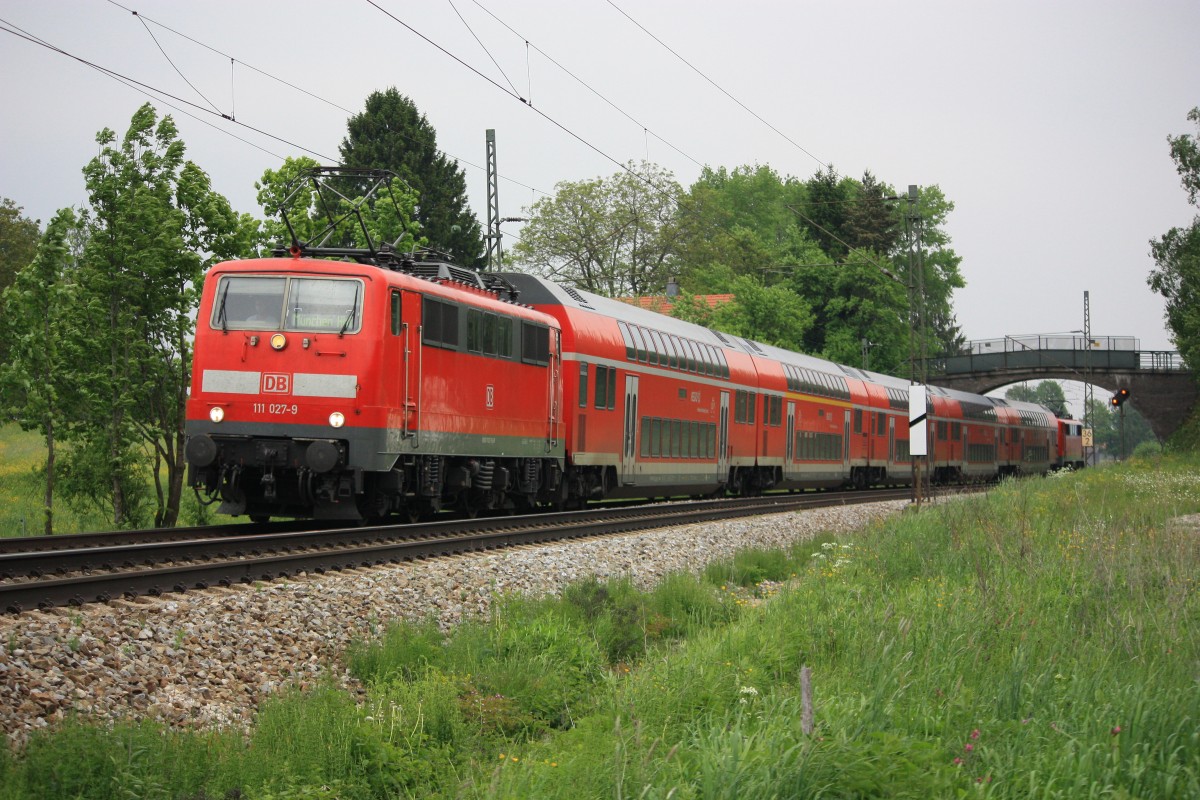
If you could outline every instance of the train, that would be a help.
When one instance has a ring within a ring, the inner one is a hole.
[[[442,510],[517,512],[541,507],[572,508],[609,498],[736,495],[832,488],[912,485],[914,473],[909,426],[909,381],[738,337],[527,274],[475,272],[443,259],[385,253],[332,261],[294,247],[270,257],[218,263],[206,273],[196,324],[192,381],[186,417],[188,480],[204,503],[219,503],[218,512],[261,521],[277,517],[362,521],[426,519]],[[937,483],[971,482],[1082,465],[1079,422],[1058,419],[1043,406],[929,386],[927,476]]]

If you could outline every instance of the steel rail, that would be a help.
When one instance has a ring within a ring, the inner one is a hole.
[[[208,558],[204,562],[40,580],[0,582],[0,607],[8,612],[106,601],[119,597],[156,596],[167,592],[262,581],[304,573],[317,573],[568,539],[597,536],[823,506],[869,503],[895,499],[908,499],[908,489],[893,491],[851,492],[837,495],[803,494],[645,506],[626,509],[437,523],[425,526],[386,526],[288,534],[208,539],[187,543],[142,543],[133,549],[141,554],[155,548],[189,546],[195,558]],[[231,558],[224,552],[232,547],[267,551],[287,546],[298,552]],[[63,551],[56,555],[96,556],[104,548],[92,548],[87,551]],[[314,550],[318,538],[326,536],[327,546]],[[40,558],[44,554],[23,554]]]

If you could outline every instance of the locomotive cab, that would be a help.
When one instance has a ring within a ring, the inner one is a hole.
[[[197,353],[187,428],[189,436],[185,454],[191,468],[191,484],[221,498],[219,513],[265,518],[271,515],[306,515],[315,508],[319,516],[356,517],[355,496],[363,490],[363,457],[370,445],[356,426],[347,426],[347,420],[360,415],[359,376],[375,346],[363,323],[369,276],[298,271],[296,261],[250,263],[237,270],[217,270],[211,275],[197,325]]]
[[[186,458],[192,487],[220,505],[218,512],[261,520],[275,516],[372,521],[394,513],[416,520],[449,506],[466,512],[558,502],[562,469],[560,331],[555,320],[466,281],[476,273],[442,264],[405,263],[402,268],[301,258],[277,258],[225,263],[213,268],[207,277],[198,318],[192,390],[188,405]]]

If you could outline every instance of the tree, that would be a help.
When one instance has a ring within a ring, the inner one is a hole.
[[[81,493],[105,485],[109,487],[100,497],[110,506],[115,526],[133,526],[149,520],[141,501],[144,491],[140,469],[150,461],[157,506],[152,519],[156,525],[174,525],[178,517],[185,468],[183,456],[185,406],[191,374],[191,348],[195,309],[204,268],[217,260],[236,256],[249,235],[223,196],[212,191],[208,175],[183,157],[185,150],[171,116],[160,119],[148,103],[136,111],[121,142],[108,128],[96,135],[101,153],[83,169],[90,200],[82,218],[88,235],[76,276],[71,331],[67,342],[70,377],[81,389],[81,398],[74,408],[76,456],[66,477]]]
[[[515,262],[544,277],[610,297],[663,291],[669,272],[669,262],[679,242],[679,227],[676,221],[676,210],[682,190],[670,172],[644,161],[610,177],[557,185],[555,195],[535,202],[520,240],[511,251]]]
[[[38,222],[24,217],[21,213],[23,209],[7,198],[0,198],[0,292],[13,283],[18,272],[28,266],[33,259],[39,242],[40,231]],[[9,360],[9,343],[7,339],[0,339],[0,364],[5,363]]]
[[[793,351],[797,350],[814,319],[812,312],[803,298],[780,286],[765,287],[748,277],[741,277],[732,285],[735,301],[716,309],[716,327],[734,334]]]
[[[839,261],[844,259],[851,247],[846,240],[850,238],[849,223],[850,210],[856,190],[852,179],[840,178],[831,165],[828,169],[821,169],[806,183],[807,197],[802,210],[797,209],[810,236],[830,259]]]
[[[906,236],[912,236],[912,245],[920,245],[913,257],[922,267],[926,329],[925,334],[925,350],[928,357],[956,354],[961,350],[964,340],[953,311],[952,298],[954,290],[966,286],[959,268],[962,258],[949,246],[951,240],[944,227],[949,215],[954,209],[954,202],[948,201],[938,185],[919,187],[916,208],[916,220],[908,218]],[[909,242],[905,240],[903,249],[892,258],[893,268],[899,275],[909,276],[910,268]]]
[[[1066,405],[1066,399],[1061,384],[1053,380],[1041,381],[1036,387],[1030,387],[1024,384],[1017,384],[1010,387],[1005,394],[1006,399],[1040,404],[1050,410],[1056,417],[1063,418],[1069,417],[1069,411]]]
[[[475,268],[483,266],[484,247],[479,223],[467,203],[464,171],[437,149],[435,129],[409,98],[400,94],[394,87],[382,92],[374,92],[367,98],[365,110],[348,121],[348,136],[341,142],[340,151],[344,166],[392,170],[405,180],[420,199],[415,215],[422,232],[433,248],[446,252],[460,265]]]
[[[854,200],[848,207],[842,226],[846,236],[846,245],[852,249],[866,250],[885,256],[894,253],[903,240],[903,229],[896,205],[886,198],[894,196],[894,190],[880,182],[867,170],[860,183],[855,187]]]
[[[37,248],[31,263],[17,273],[14,281],[0,296],[0,338],[9,343],[9,358],[0,365],[0,399],[6,415],[12,415],[24,430],[37,430],[44,436],[47,452],[43,509],[43,531],[47,536],[54,533],[53,509],[56,472],[57,440],[65,423],[65,407],[72,392],[71,382],[64,380],[62,341],[65,317],[69,312],[67,280],[74,264],[69,239],[71,231],[78,223],[71,209],[62,209],[51,221]]]
[[[12,283],[19,271],[29,265],[33,259],[38,246],[41,233],[37,221],[26,218],[21,214],[22,208],[7,198],[0,198],[0,291]]]
[[[679,211],[680,240],[672,264],[681,282],[698,292],[726,292],[728,288],[713,271],[719,267],[727,267],[733,275],[745,275],[761,280],[784,273],[791,265],[825,258],[800,225],[790,207],[803,201],[804,185],[793,178],[783,178],[767,165],[737,167],[733,170],[704,168],[698,180],[681,200]]]
[[[1165,317],[1174,342],[1185,361],[1194,371],[1200,363],[1200,214],[1185,228],[1173,227],[1159,239],[1151,241],[1151,254],[1157,266],[1149,275],[1148,282],[1152,289],[1166,299]],[[1197,125],[1197,135],[1168,136],[1172,156],[1191,205],[1200,206],[1200,106],[1188,113],[1188,119]]]

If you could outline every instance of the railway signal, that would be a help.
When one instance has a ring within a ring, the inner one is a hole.
[[[1130,393],[1129,389],[1125,388],[1120,388],[1110,399],[1110,403],[1113,408],[1119,408],[1128,400]]]

